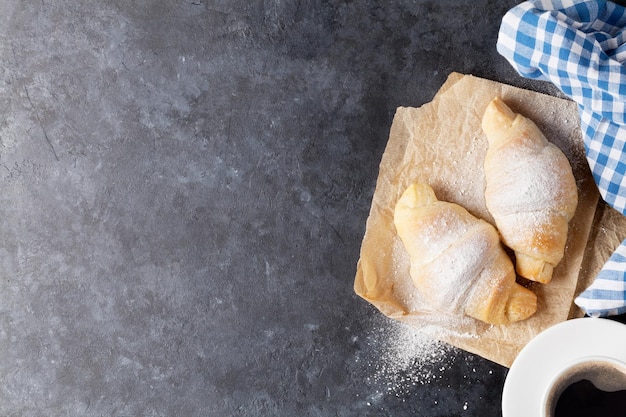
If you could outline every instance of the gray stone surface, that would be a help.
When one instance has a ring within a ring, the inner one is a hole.
[[[516,1],[447,1],[429,0],[371,1],[187,0],[163,1],[6,0],[0,3],[0,352],[0,416],[497,416],[506,369],[467,353],[450,349],[443,364],[436,361],[412,367],[433,368],[428,377],[416,377],[410,368],[393,373],[381,371],[382,357],[392,339],[392,324],[352,292],[352,285],[365,223],[392,117],[397,106],[418,106],[429,101],[452,70],[552,92],[548,85],[523,82],[494,50],[500,18]]]

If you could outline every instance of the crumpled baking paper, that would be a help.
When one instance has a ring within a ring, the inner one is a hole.
[[[596,263],[585,258],[595,256],[595,252],[587,250],[587,244],[593,225],[599,195],[585,158],[576,104],[570,101],[472,76],[452,73],[432,101],[418,108],[402,107],[397,109],[390,131],[389,139],[380,164],[379,173],[360,253],[354,285],[355,292],[388,317],[404,322],[437,339],[505,366],[510,366],[519,351],[535,336],[552,325],[583,314],[572,302],[576,294],[594,278]],[[490,325],[466,316],[451,316],[432,309],[421,298],[409,277],[409,258],[393,226],[393,210],[400,195],[412,182],[421,181],[431,185],[439,199],[459,204],[476,216],[495,224],[485,205],[483,163],[488,144],[481,127],[482,116],[487,105],[495,96],[499,96],[515,111],[533,120],[549,140],[559,147],[570,160],[579,191],[579,203],[574,218],[570,221],[568,239],[564,257],[555,269],[552,282],[547,285],[536,283],[527,284],[538,295],[538,312],[526,321],[505,325]]]

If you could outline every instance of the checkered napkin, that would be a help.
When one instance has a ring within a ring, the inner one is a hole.
[[[550,81],[578,104],[587,158],[595,181],[602,197],[609,205],[626,215],[626,77],[626,8],[609,1],[553,0],[530,0],[513,7],[503,18],[497,44],[497,51],[506,58],[521,75],[527,78]],[[626,240],[624,240],[604,266],[590,287],[577,297],[575,301],[589,316],[606,316],[626,313]]]

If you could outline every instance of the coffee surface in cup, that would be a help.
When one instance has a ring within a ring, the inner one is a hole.
[[[581,380],[570,385],[562,392],[557,401],[554,414],[554,417],[559,417],[600,416],[607,417],[618,416],[622,417],[626,415],[626,389],[617,391],[609,392],[601,390],[588,380]]]
[[[545,410],[541,415],[545,417],[572,417],[583,416],[587,417],[596,416],[608,417],[613,416],[626,417],[626,363],[606,358],[596,357],[582,358],[582,359],[572,364],[555,377],[545,397]]]

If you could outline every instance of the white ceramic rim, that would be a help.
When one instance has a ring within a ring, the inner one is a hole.
[[[626,325],[610,319],[586,317],[568,320],[557,324],[545,330],[533,338],[519,353],[510,368],[504,383],[502,398],[502,417],[517,417],[540,416],[543,396],[554,376],[562,371],[570,362],[584,357],[597,356],[612,358],[626,363]]]

